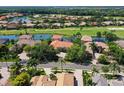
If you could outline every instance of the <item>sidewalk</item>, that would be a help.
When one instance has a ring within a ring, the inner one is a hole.
[[[6,67],[2,67],[0,70],[1,73],[3,78],[1,79],[0,80],[0,86],[4,86],[6,83],[10,75],[10,74],[7,69]]]

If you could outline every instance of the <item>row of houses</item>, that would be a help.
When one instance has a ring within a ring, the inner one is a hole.
[[[58,73],[56,74],[57,80],[51,80],[48,75],[46,75],[36,76],[32,77],[31,81],[31,85],[34,86],[74,86],[75,84],[75,78],[73,73]]]
[[[90,36],[85,35],[85,36],[82,37],[81,40],[84,44],[86,47],[86,51],[92,54],[93,54],[93,49],[92,51],[91,44],[93,43],[97,45],[97,47],[102,48],[102,50],[108,50],[108,46],[104,41],[103,43],[104,39],[105,38],[96,38],[95,40]],[[103,39],[103,40],[102,41],[102,39]]]
[[[53,35],[52,38],[53,41],[49,44],[55,48],[68,48],[72,46],[74,44],[71,42],[65,41],[61,41],[62,37],[61,35]],[[21,46],[24,45],[26,45],[33,46],[41,42],[37,41],[36,41],[32,39],[32,35],[21,35],[19,38],[18,42],[16,43]]]
[[[100,26],[98,25],[104,26],[119,25],[124,25],[124,22],[123,21],[119,21],[116,23],[111,22],[113,21],[107,21],[103,22],[100,24],[96,22],[89,22],[91,23],[87,22],[82,22],[77,24],[77,23],[72,22],[58,23],[37,23],[39,24],[31,22],[29,23],[21,23],[21,24],[18,22],[14,22],[0,21],[0,28],[7,29],[12,29],[27,28],[52,28],[56,29],[66,27],[75,27],[79,26],[78,27],[85,26],[89,25],[87,26]]]
[[[9,13],[5,15],[0,15],[0,20],[4,20],[10,18],[16,17],[19,16],[23,16],[23,14],[19,13],[15,13],[17,12],[13,13]]]

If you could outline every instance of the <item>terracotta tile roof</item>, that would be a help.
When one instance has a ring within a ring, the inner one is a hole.
[[[21,39],[32,39],[32,36],[30,35],[22,35],[18,38]]]
[[[52,38],[54,40],[61,40],[62,36],[60,35],[53,35]]]
[[[81,39],[82,41],[87,42],[92,42],[92,37],[90,36],[83,36]]]
[[[31,81],[30,81],[32,84],[32,86],[55,86],[56,85],[56,81],[50,80],[48,80],[48,76],[46,75],[42,75],[44,76],[36,76],[32,77]]]
[[[36,76],[32,77],[32,78],[30,82],[32,83],[32,86],[36,86],[37,82],[38,81],[40,76]]]
[[[54,40],[56,41],[52,41],[50,45],[54,47],[55,48],[70,48],[73,44],[73,43],[65,41],[64,41]]]
[[[57,78],[58,78],[56,86],[74,86],[74,75],[73,74],[65,73],[59,73],[58,75],[57,73]]]
[[[55,86],[56,85],[56,81],[46,81],[48,82],[44,82],[43,85],[44,86]]]
[[[16,43],[19,45],[24,45],[25,44],[31,46],[33,46],[37,43],[33,40],[21,39],[23,40],[20,40]]]
[[[57,75],[56,73],[57,79],[57,81],[51,80],[50,81],[47,75],[37,76],[32,77],[31,81],[30,81],[32,84],[32,86],[74,86],[74,74],[72,73],[58,73]]]
[[[96,45],[105,49],[109,48],[108,47],[108,45],[102,42],[95,42]]]
[[[45,76],[40,76],[37,82],[36,86],[42,86],[44,82],[47,82],[48,80],[48,76],[44,75]]]

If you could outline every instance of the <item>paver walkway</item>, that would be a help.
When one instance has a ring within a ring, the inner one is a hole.
[[[10,75],[10,73],[9,73],[7,68],[3,67],[0,69],[0,73],[1,73],[3,78],[1,79],[0,80],[0,86],[4,85],[3,86],[7,83],[7,81]]]
[[[77,81],[77,85],[79,86],[83,86],[83,79],[82,74],[82,70],[76,69],[74,73],[74,75]]]

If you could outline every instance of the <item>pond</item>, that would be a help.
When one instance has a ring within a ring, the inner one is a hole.
[[[33,37],[34,40],[48,40],[52,38],[52,35],[48,34],[34,34]]]
[[[50,34],[35,34],[33,35],[32,36],[33,40],[48,40],[52,39],[52,35]],[[0,39],[5,39],[14,40],[18,40],[19,36],[17,35],[0,35]],[[67,37],[63,36],[62,39],[62,41],[66,41],[71,42],[76,38],[72,37]]]
[[[99,37],[92,37],[93,41],[96,42],[106,42],[109,41],[105,38],[103,37],[97,38]]]
[[[6,39],[13,40],[17,40],[18,38],[18,36],[16,35],[0,35],[0,39]]]

